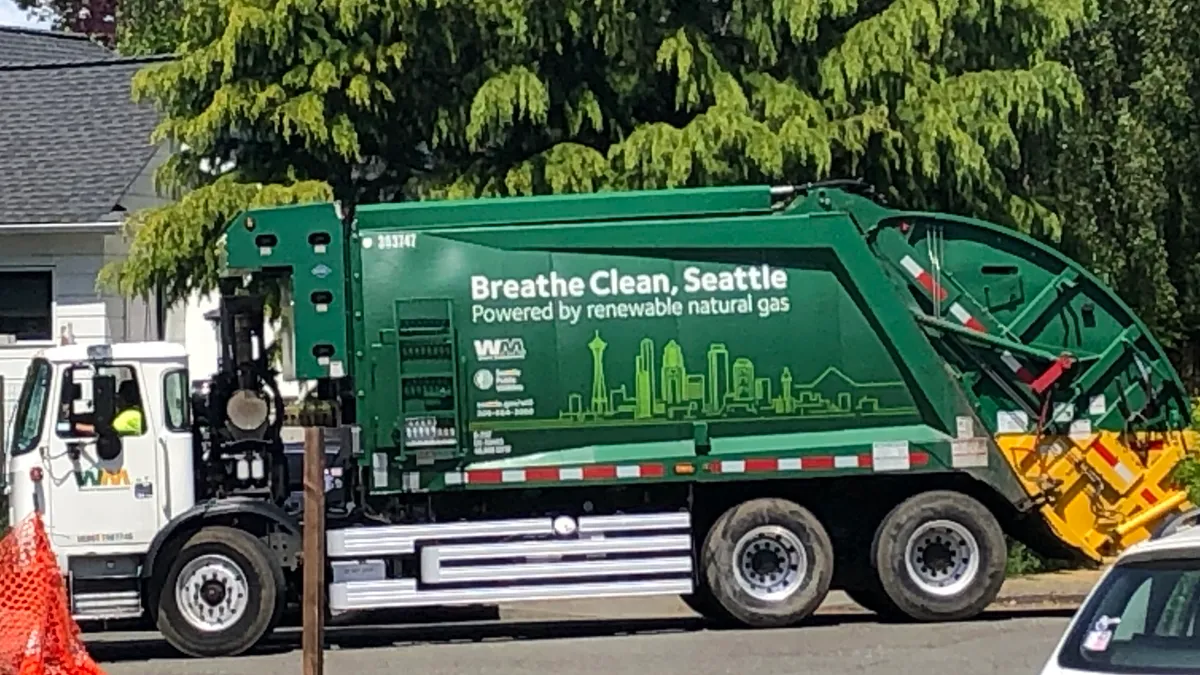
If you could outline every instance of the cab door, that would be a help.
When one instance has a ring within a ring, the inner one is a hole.
[[[51,513],[50,534],[56,549],[75,549],[78,553],[99,552],[144,551],[162,524],[161,492],[157,477],[157,439],[154,408],[141,367],[132,363],[76,364],[63,370],[59,382],[57,418],[49,440],[46,478],[54,482],[48,499]],[[111,459],[102,459],[97,448],[97,436],[92,427],[95,409],[93,397],[101,378],[111,378],[108,386],[133,392],[121,409],[132,406],[141,411],[142,423],[139,432],[121,435],[117,454]]]

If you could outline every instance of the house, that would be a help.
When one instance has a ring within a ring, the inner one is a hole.
[[[215,296],[196,294],[176,307],[164,308],[159,297],[144,301],[97,290],[97,276],[102,266],[127,254],[129,244],[122,231],[125,214],[165,202],[154,188],[153,175],[171,153],[168,144],[151,145],[149,138],[159,119],[152,107],[132,103],[131,79],[142,67],[171,57],[126,58],[82,36],[32,29],[0,27],[0,374],[4,379],[5,420],[9,420],[30,358],[39,349],[56,344],[167,340],[187,345],[192,382],[208,379],[217,367],[218,348],[215,327],[207,316],[218,304]],[[284,397],[293,398],[302,392],[298,383],[280,383]]]
[[[128,248],[121,231],[125,214],[161,202],[153,185],[154,170],[169,156],[167,147],[151,145],[149,139],[159,117],[151,107],[132,103],[130,88],[135,72],[160,58],[124,58],[82,36],[22,28],[0,27],[0,374],[4,379],[5,418],[9,420],[29,359],[38,349],[57,344],[161,339],[165,333],[165,315],[156,299],[132,300],[97,289],[97,274],[105,264],[126,254]]]

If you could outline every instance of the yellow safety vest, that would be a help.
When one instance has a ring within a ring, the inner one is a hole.
[[[122,436],[129,435],[140,435],[143,431],[143,418],[140,410],[136,408],[129,408],[119,413],[113,420],[112,427],[117,434]]]

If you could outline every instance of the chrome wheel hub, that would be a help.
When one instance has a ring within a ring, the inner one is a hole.
[[[910,578],[923,592],[937,596],[946,597],[960,593],[974,582],[980,567],[980,550],[977,540],[969,530],[959,523],[947,520],[937,520],[922,524],[909,539],[905,552],[905,565]]]
[[[764,601],[780,601],[794,593],[804,583],[809,567],[806,552],[800,540],[791,530],[775,525],[767,525],[754,528],[741,537],[735,546],[733,558],[735,578],[741,588],[755,598]]]
[[[229,629],[242,618],[248,608],[248,583],[241,569],[231,560],[223,555],[202,555],[186,564],[178,577],[175,590],[177,605],[183,617],[192,627],[204,632],[217,632]]]

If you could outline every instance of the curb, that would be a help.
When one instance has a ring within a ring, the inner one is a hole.
[[[1077,607],[1083,603],[1087,597],[1088,593],[1037,593],[1025,594],[1017,596],[997,598],[992,606],[1017,607],[1032,607],[1049,605],[1058,606],[1072,606]]]
[[[988,612],[1039,608],[1074,609],[1081,605],[1086,598],[1088,594],[1080,593],[1047,592],[1049,593],[1032,593],[999,597],[987,608]],[[872,612],[851,601],[822,606],[816,613],[842,613],[847,611],[865,613]]]
[[[678,614],[674,611],[638,613],[632,616],[620,613],[606,614],[594,611],[573,612],[565,608],[550,608],[543,605],[499,604],[446,608],[358,611],[327,620],[328,627],[343,627],[386,624],[400,625],[444,624],[503,621],[604,621],[700,618],[686,610]],[[1071,592],[1043,592],[1001,595],[987,608],[990,612],[1039,608],[1076,609],[1087,597],[1087,593]],[[839,599],[819,607],[815,614],[840,614],[851,613],[870,614],[871,612],[849,599]]]

